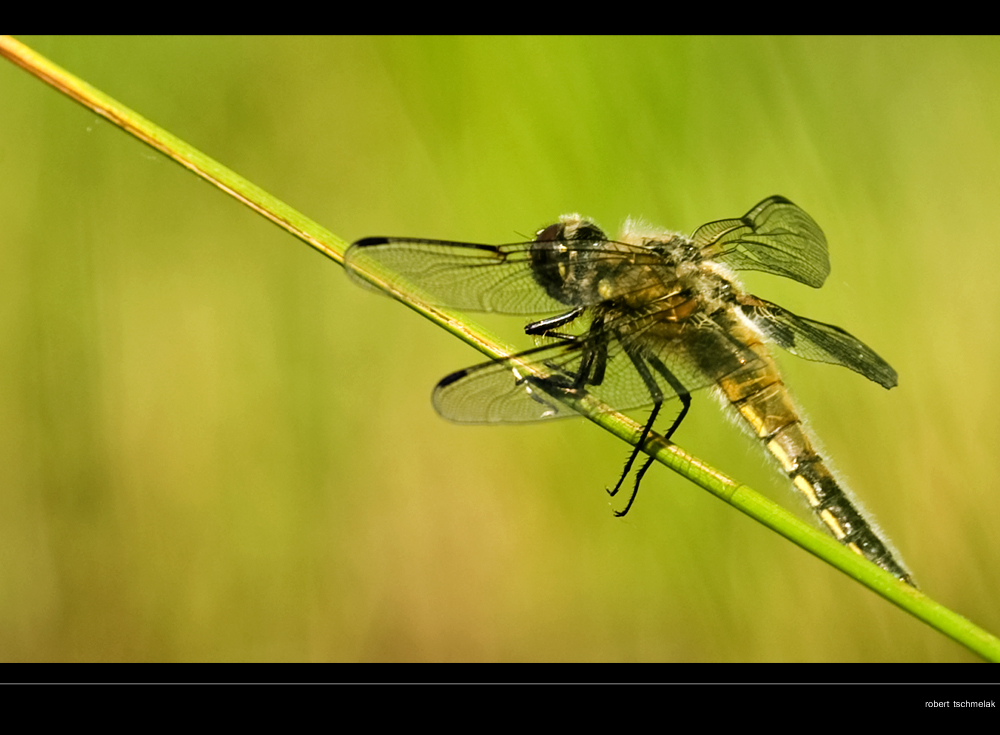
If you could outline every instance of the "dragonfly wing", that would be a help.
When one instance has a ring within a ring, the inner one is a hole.
[[[693,235],[694,243],[702,248],[704,258],[718,261],[737,270],[756,270],[790,278],[816,288],[821,287],[830,271],[826,239],[818,224],[803,210],[783,196],[772,196],[759,203],[741,218],[715,221],[701,226]]]
[[[345,264],[348,274],[356,281],[367,284],[361,272],[374,273],[391,286],[416,293],[432,304],[464,310],[524,315],[543,314],[565,311],[567,307],[550,296],[539,287],[533,274],[531,258],[531,242],[499,246],[423,239],[376,237],[356,241],[345,254]]]
[[[897,385],[898,379],[896,371],[868,346],[841,328],[798,316],[770,302],[749,296],[742,307],[744,315],[752,322],[771,340],[790,353],[808,360],[837,364],[853,370],[888,389]]]
[[[572,388],[574,375],[558,367],[555,361],[564,360],[568,369],[573,361],[572,355],[565,352],[560,345],[531,350],[505,359],[488,362],[459,371],[442,379],[434,389],[432,401],[439,414],[451,421],[464,424],[517,423],[531,422],[578,415],[572,408],[557,397],[564,392],[568,395]],[[552,364],[545,366],[546,357]]]
[[[607,271],[641,263],[647,269],[659,264],[659,256],[645,247],[599,239],[558,241],[559,258],[546,258],[553,248],[552,243],[529,242],[495,245],[408,238],[373,237],[357,241],[345,253],[345,267],[351,278],[363,286],[374,288],[362,274],[374,274],[391,287],[417,294],[429,303],[464,310],[520,315],[540,315],[564,312],[571,307],[594,305],[601,300],[600,295],[581,290],[572,292],[572,304],[553,297],[544,284],[562,284],[567,277],[566,267]]]

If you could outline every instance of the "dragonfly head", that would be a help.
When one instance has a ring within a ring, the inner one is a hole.
[[[594,290],[600,278],[598,262],[593,256],[605,247],[606,235],[598,225],[578,214],[571,214],[560,217],[559,221],[537,231],[531,250],[532,273],[536,281],[554,299],[571,306],[594,304]]]
[[[559,221],[541,229],[536,234],[535,243],[545,243],[572,242],[577,246],[588,243],[597,246],[605,240],[606,236],[602,229],[594,222],[577,214],[568,214],[560,217]]]

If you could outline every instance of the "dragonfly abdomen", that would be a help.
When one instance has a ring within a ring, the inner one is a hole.
[[[748,348],[758,356],[742,368],[720,379],[718,383],[724,395],[780,464],[796,488],[804,497],[815,514],[839,541],[900,579],[915,586],[909,572],[904,568],[824,462],[801,419],[788,391],[763,345],[753,345]]]

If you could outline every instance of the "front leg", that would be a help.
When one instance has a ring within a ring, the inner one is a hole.
[[[574,342],[578,340],[579,336],[554,331],[558,328],[567,325],[583,314],[585,307],[580,306],[567,313],[530,323],[525,328],[525,334],[532,336],[537,336],[561,339]]]

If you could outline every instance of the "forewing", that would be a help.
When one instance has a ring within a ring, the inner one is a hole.
[[[659,262],[660,256],[646,247],[603,240],[573,240],[558,243],[562,259],[532,262],[532,242],[491,245],[422,239],[375,237],[356,241],[345,253],[345,267],[352,279],[365,287],[374,288],[360,273],[367,272],[375,274],[390,285],[409,292],[414,291],[428,303],[462,310],[491,312],[516,315],[541,315],[567,311],[568,306],[592,306],[586,299],[601,300],[597,294],[575,293],[572,305],[562,302],[551,296],[539,283],[559,283],[566,277],[560,270],[561,264],[573,260],[593,268],[640,264],[647,269]],[[575,250],[579,257],[575,259],[569,257]]]
[[[789,352],[804,359],[841,365],[855,371],[888,389],[897,385],[897,372],[869,347],[841,328],[798,316],[772,303],[759,299],[754,299],[754,303],[743,306],[744,314],[771,340]]]
[[[772,196],[759,203],[741,218],[716,221],[705,224],[694,233],[693,240],[701,248],[705,258],[718,261],[737,270],[756,270],[790,278],[816,288],[821,287],[830,271],[826,239],[821,229],[809,215],[789,200],[780,196]]]
[[[360,275],[361,271],[373,272],[393,286],[410,291],[414,290],[429,303],[464,310],[493,312],[524,315],[554,313],[567,308],[540,289],[532,275],[530,257],[531,242],[497,246],[434,240],[379,237],[363,239],[353,244],[345,254],[345,267],[353,279],[364,285],[369,283]]]

